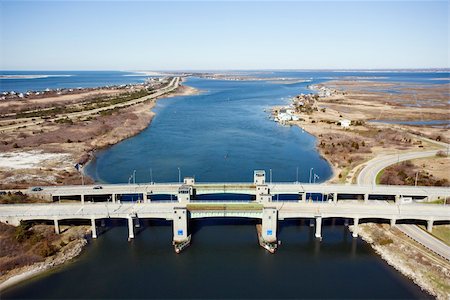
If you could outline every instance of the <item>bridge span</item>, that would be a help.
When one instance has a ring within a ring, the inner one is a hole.
[[[123,185],[81,186],[55,187],[46,187],[39,191],[29,192],[52,199],[68,196],[78,196],[80,200],[73,203],[28,204],[0,205],[0,221],[18,226],[21,221],[36,220],[49,220],[55,223],[55,232],[59,233],[59,224],[60,220],[86,219],[91,221],[93,238],[97,237],[97,220],[113,218],[125,219],[128,223],[128,239],[134,239],[134,228],[140,219],[164,219],[173,221],[173,243],[178,253],[190,243],[189,226],[189,219],[219,217],[231,217],[261,219],[261,226],[258,232],[260,244],[272,253],[277,248],[277,221],[292,218],[305,218],[315,221],[315,237],[321,239],[322,220],[326,218],[341,218],[353,220],[353,236],[358,237],[358,223],[378,219],[387,220],[393,226],[402,221],[422,222],[427,224],[427,230],[431,231],[434,222],[441,221],[450,222],[450,206],[411,202],[411,198],[422,199],[430,199],[450,197],[450,189],[446,188],[391,186],[370,186],[307,184],[265,183],[265,171],[255,171],[253,184],[196,184],[193,178],[185,178],[183,183],[172,184]],[[195,195],[204,193],[245,193],[254,195],[254,199],[237,203],[228,200],[216,201],[195,201]],[[153,201],[146,196],[158,193],[164,194],[173,193],[176,197],[176,201],[170,202]],[[287,194],[293,193],[299,196],[296,201],[273,201],[273,193]],[[110,195],[109,201],[104,202],[92,202],[84,201],[84,197],[91,194]],[[138,202],[121,201],[119,195],[141,193],[142,197]],[[361,201],[345,201],[340,195],[360,195]],[[321,194],[326,201],[311,201],[311,194]],[[375,201],[382,196],[384,200],[387,195],[394,201]]]

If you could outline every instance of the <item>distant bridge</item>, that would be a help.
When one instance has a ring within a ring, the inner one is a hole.
[[[411,199],[428,200],[450,197],[450,189],[434,187],[382,186],[370,186],[292,183],[265,183],[265,171],[254,171],[254,183],[195,183],[194,178],[185,178],[183,183],[159,184],[112,184],[97,186],[65,186],[45,187],[39,191],[29,190],[28,193],[55,200],[74,198],[75,203],[0,205],[0,221],[16,225],[21,221],[34,220],[52,220],[55,225],[55,231],[59,234],[59,221],[71,219],[91,219],[93,239],[97,237],[96,220],[111,218],[128,219],[129,239],[134,238],[134,228],[139,219],[164,219],[173,221],[173,241],[177,253],[190,243],[188,224],[190,218],[233,217],[261,219],[262,226],[259,232],[260,242],[269,251],[276,248],[277,221],[292,218],[305,218],[315,220],[316,229],[315,236],[321,238],[321,226],[323,218],[339,218],[352,219],[354,226],[353,236],[357,237],[359,221],[366,219],[378,219],[389,220],[392,227],[400,220],[423,221],[427,222],[427,228],[430,232],[435,221],[450,221],[450,206],[415,203]],[[250,194],[254,199],[233,204],[229,199],[199,202],[195,200],[196,195],[207,194]],[[165,203],[151,200],[151,195],[168,195],[174,195],[175,201]],[[296,194],[297,201],[274,201],[275,194]],[[138,195],[138,202],[121,201],[123,195]],[[84,199],[94,196],[104,196],[104,202],[89,202]]]

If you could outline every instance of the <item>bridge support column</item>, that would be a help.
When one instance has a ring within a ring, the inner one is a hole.
[[[97,238],[97,231],[95,218],[91,218],[91,224],[92,238],[95,239]]]
[[[301,199],[300,197],[301,202],[306,202],[306,193],[304,192],[302,193],[301,194]]]
[[[354,218],[354,222],[352,235],[354,238],[358,237],[359,223],[359,218]]]
[[[369,199],[369,194],[364,194],[364,202],[367,203],[368,203]]]
[[[432,231],[434,221],[432,220],[428,220],[427,223],[427,231],[431,233]]]
[[[128,241],[131,241],[132,238],[133,240],[135,236],[134,235],[134,225],[133,218],[132,216],[128,216],[128,231],[129,235],[128,237]]]
[[[391,229],[393,227],[395,227],[396,223],[396,219],[391,219],[390,221],[390,225]]]
[[[400,203],[400,195],[396,194],[398,195],[395,195],[395,203],[398,204]]]
[[[262,247],[271,253],[274,253],[278,245],[277,242],[277,229],[278,213],[277,208],[273,207],[263,207],[262,224],[259,231],[257,224],[258,237],[260,246]]]
[[[117,194],[112,194],[111,198],[112,196],[112,203],[116,203]]]
[[[58,219],[55,218],[54,220],[54,224],[55,232],[56,234],[60,234],[60,230],[59,226]]]
[[[174,248],[176,253],[179,253],[190,244],[191,237],[188,233],[188,210],[184,207],[175,207],[173,213],[173,242]]]
[[[81,204],[84,205],[84,199],[85,201],[84,197],[85,198],[83,193],[81,196]]]
[[[338,197],[338,193],[333,193],[333,202],[336,203],[337,203]]]
[[[315,237],[320,239],[322,238],[321,233],[322,221],[322,217],[320,216],[316,216],[315,221],[316,219],[316,226]]]

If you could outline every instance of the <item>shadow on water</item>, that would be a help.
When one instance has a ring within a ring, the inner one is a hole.
[[[140,223],[142,230],[133,241],[127,243],[128,231],[127,222],[120,220],[113,220],[105,225],[112,228],[92,241],[88,248],[76,262],[5,291],[1,299],[22,298],[215,298],[360,298],[384,299],[426,298],[427,295],[379,259],[368,245],[357,239],[353,239],[347,228],[341,224],[342,220],[324,222],[322,242],[314,237],[315,228],[309,226],[306,220],[297,219],[280,221],[278,237],[282,242],[276,254],[270,254],[258,245],[255,225],[259,220],[239,218],[191,219],[190,226],[193,236],[192,245],[180,254],[175,254],[172,245],[172,223],[165,220],[145,220]]]

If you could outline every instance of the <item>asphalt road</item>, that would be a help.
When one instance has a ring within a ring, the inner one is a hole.
[[[398,224],[397,227],[401,231],[411,237],[417,242],[432,250],[434,252],[450,261],[450,247],[443,242],[437,239],[433,236],[429,234],[417,226],[415,225],[402,224]]]
[[[442,149],[427,151],[388,155],[377,157],[368,162],[366,166],[361,171],[357,179],[357,183],[363,185],[369,184],[376,185],[376,177],[379,172],[389,166],[402,161],[433,156],[440,150],[446,150],[446,148]],[[450,247],[439,240],[427,232],[414,225],[399,224],[398,227],[402,232],[422,245],[450,261]],[[438,143],[443,146],[446,145],[448,148],[448,145],[443,143]]]

